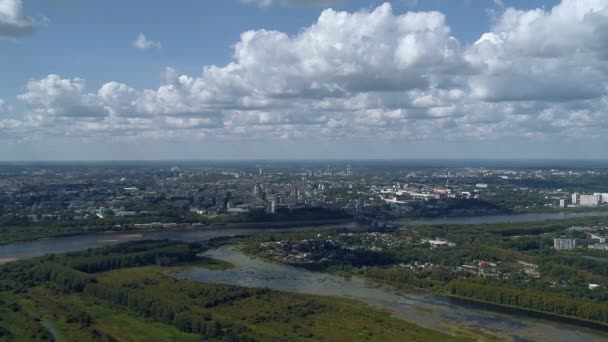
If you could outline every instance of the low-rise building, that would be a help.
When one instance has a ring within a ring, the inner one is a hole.
[[[605,237],[594,234],[591,234],[590,236],[593,241],[594,239],[597,243],[601,244],[605,244],[606,243],[606,239]]]
[[[604,250],[608,250],[608,244],[602,243],[604,244],[589,245],[588,248],[593,249]]]

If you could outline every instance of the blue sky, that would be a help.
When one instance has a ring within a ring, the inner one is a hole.
[[[0,160],[41,159],[306,158],[354,158],[489,157],[607,158],[605,142],[607,102],[608,0],[523,1],[449,0],[352,1],[240,0],[212,1],[154,1],[0,0]],[[139,49],[134,43],[140,33],[146,37]]]
[[[294,34],[315,21],[322,10],[328,6],[339,10],[354,11],[366,8],[375,8],[385,1],[338,1],[308,5],[280,5],[265,7],[245,5],[238,0],[213,1],[184,0],[176,2],[137,0],[124,1],[116,0],[99,1],[55,0],[23,0],[25,13],[41,20],[48,19],[32,36],[16,41],[5,41],[1,43],[3,53],[0,57],[3,78],[10,81],[0,83],[0,92],[5,98],[16,97],[21,90],[17,85],[23,85],[31,78],[41,78],[53,73],[67,77],[79,77],[86,78],[90,86],[98,87],[106,82],[117,79],[136,87],[160,86],[164,67],[173,66],[181,72],[191,74],[199,73],[203,65],[224,65],[231,60],[232,46],[239,38],[241,32],[258,29],[272,29]],[[487,0],[454,1],[428,0],[424,1],[392,1],[395,12],[402,12],[410,10],[434,10],[444,12],[454,35],[464,42],[474,42],[492,23],[487,11],[495,7]],[[146,53],[133,49],[131,43],[141,31],[151,39],[162,42],[163,49]],[[505,1],[520,8],[551,7],[552,1],[520,1]]]

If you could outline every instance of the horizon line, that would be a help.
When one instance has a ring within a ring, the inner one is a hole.
[[[522,158],[498,157],[489,158],[485,157],[472,157],[468,158],[450,157],[427,157],[405,158],[347,158],[339,157],[337,158],[211,158],[205,159],[201,158],[167,159],[44,159],[0,160],[0,163],[26,163],[81,162],[181,162],[215,162],[220,161],[224,162],[229,161],[320,161],[604,161],[608,162],[608,158],[556,158],[552,157],[534,158],[526,157]]]

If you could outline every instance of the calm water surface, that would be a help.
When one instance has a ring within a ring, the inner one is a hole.
[[[174,274],[177,278],[194,280],[203,282],[253,287],[259,287],[308,294],[337,296],[359,300],[379,308],[389,310],[397,316],[417,324],[434,329],[447,332],[456,325],[483,330],[500,335],[511,337],[515,341],[608,341],[608,334],[574,326],[535,319],[498,313],[486,310],[472,308],[451,302],[449,298],[439,295],[415,292],[408,292],[372,285],[357,277],[347,278],[308,270],[291,266],[271,263],[258,259],[253,259],[231,247],[224,247],[205,252],[207,256],[230,262],[237,267],[221,271],[215,271],[197,267],[184,270]]]
[[[270,232],[293,231],[315,229],[333,229],[346,228],[355,230],[368,228],[353,222],[343,224],[324,226],[308,226],[285,228],[232,228],[202,229],[163,231],[143,232],[122,232],[86,234],[54,238],[4,245],[0,245],[0,262],[15,259],[25,259],[53,253],[62,253],[100,247],[107,245],[130,241],[146,239],[159,240],[164,239],[184,241],[196,241],[205,240],[217,237],[251,234],[262,232]]]
[[[471,217],[453,217],[426,219],[401,219],[389,221],[390,223],[397,224],[410,224],[414,225],[439,224],[470,224],[493,223],[509,223],[532,222],[536,222],[548,220],[559,220],[586,217],[608,217],[608,211],[592,211],[590,212],[575,212],[537,213],[510,215],[473,216]]]

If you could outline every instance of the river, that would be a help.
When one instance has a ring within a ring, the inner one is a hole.
[[[346,228],[354,230],[362,230],[368,228],[353,222],[326,226],[302,226],[286,228],[217,228],[191,229],[164,231],[137,231],[83,234],[16,243],[0,246],[0,263],[23,259],[31,258],[48,254],[62,253],[100,247],[107,245],[130,241],[147,239],[156,240],[166,239],[184,241],[196,241],[205,240],[217,237],[232,236],[246,234],[252,234],[260,232],[274,232],[316,229],[333,229]]]
[[[30,258],[51,253],[62,253],[90,248],[95,248],[110,244],[134,240],[149,239],[166,239],[188,241],[194,241],[224,236],[232,236],[242,234],[250,234],[261,232],[305,230],[315,228],[338,229],[336,228],[366,229],[366,227],[353,222],[341,224],[320,226],[313,225],[285,228],[209,228],[185,230],[159,231],[140,231],[84,234],[17,243],[6,245],[0,245],[0,264],[18,259]],[[570,213],[560,212],[558,213],[549,213],[463,217],[427,219],[419,219],[415,220],[407,219],[391,221],[390,223],[403,225],[428,224],[472,224],[508,222],[529,222],[586,217],[608,217],[608,212],[588,212]]]
[[[421,325],[445,331],[452,326],[466,326],[512,336],[515,340],[588,341],[608,340],[608,334],[594,332],[585,328],[518,316],[503,314],[453,303],[448,298],[439,295],[402,292],[372,286],[357,278],[347,279],[283,265],[268,264],[258,260],[253,260],[237,252],[224,249],[210,251],[213,256],[239,265],[238,269],[225,271],[210,271],[203,269],[192,269],[181,276],[213,282],[227,283],[245,286],[265,286],[281,290],[315,294],[334,295],[360,300],[381,308],[389,309],[399,316]],[[348,223],[331,226],[305,226],[294,228],[270,228],[266,229],[228,228],[184,230],[174,231],[97,233],[46,239],[0,246],[0,263],[20,259],[25,259],[52,253],[62,253],[141,239],[166,239],[186,241],[198,241],[217,237],[264,232],[273,232],[303,230],[318,228],[330,229],[347,228],[355,230],[368,228],[355,223]],[[596,212],[592,213],[562,213],[439,219],[407,221],[412,224],[455,223],[519,222],[594,216],[608,216],[608,213]]]
[[[261,232],[305,230],[315,228],[322,228],[333,229],[338,228],[365,229],[365,227],[353,222],[341,224],[321,226],[305,226],[285,228],[210,228],[186,230],[160,231],[140,231],[84,234],[18,243],[0,246],[0,263],[39,256],[51,253],[62,253],[90,248],[95,248],[110,244],[133,240],[150,239],[167,239],[189,241],[193,241],[225,236],[232,236],[242,234],[250,234]],[[389,222],[393,224],[408,225],[447,224],[469,224],[523,222],[536,222],[548,220],[555,220],[585,217],[608,217],[608,212],[599,212],[584,212],[568,213],[564,212],[509,215],[440,218],[426,219],[402,219]]]
[[[392,289],[373,285],[358,277],[349,278],[311,271],[293,266],[271,263],[258,259],[254,259],[230,247],[222,247],[205,253],[207,256],[230,262],[237,267],[217,272],[196,266],[179,272],[173,275],[178,278],[213,283],[253,287],[265,287],[278,290],[308,294],[338,296],[362,301],[378,308],[391,311],[394,315],[422,326],[445,332],[453,332],[455,327],[465,327],[509,337],[514,341],[607,341],[608,333],[597,332],[590,329],[517,315],[510,315],[454,303],[450,298],[441,295]]]
[[[510,223],[533,222],[539,222],[549,220],[559,220],[588,217],[608,217],[608,211],[590,211],[588,212],[569,212],[539,213],[508,215],[474,216],[470,217],[448,217],[440,218],[418,219],[399,219],[388,221],[392,224],[407,225],[420,225],[443,224],[472,224],[495,223]]]

